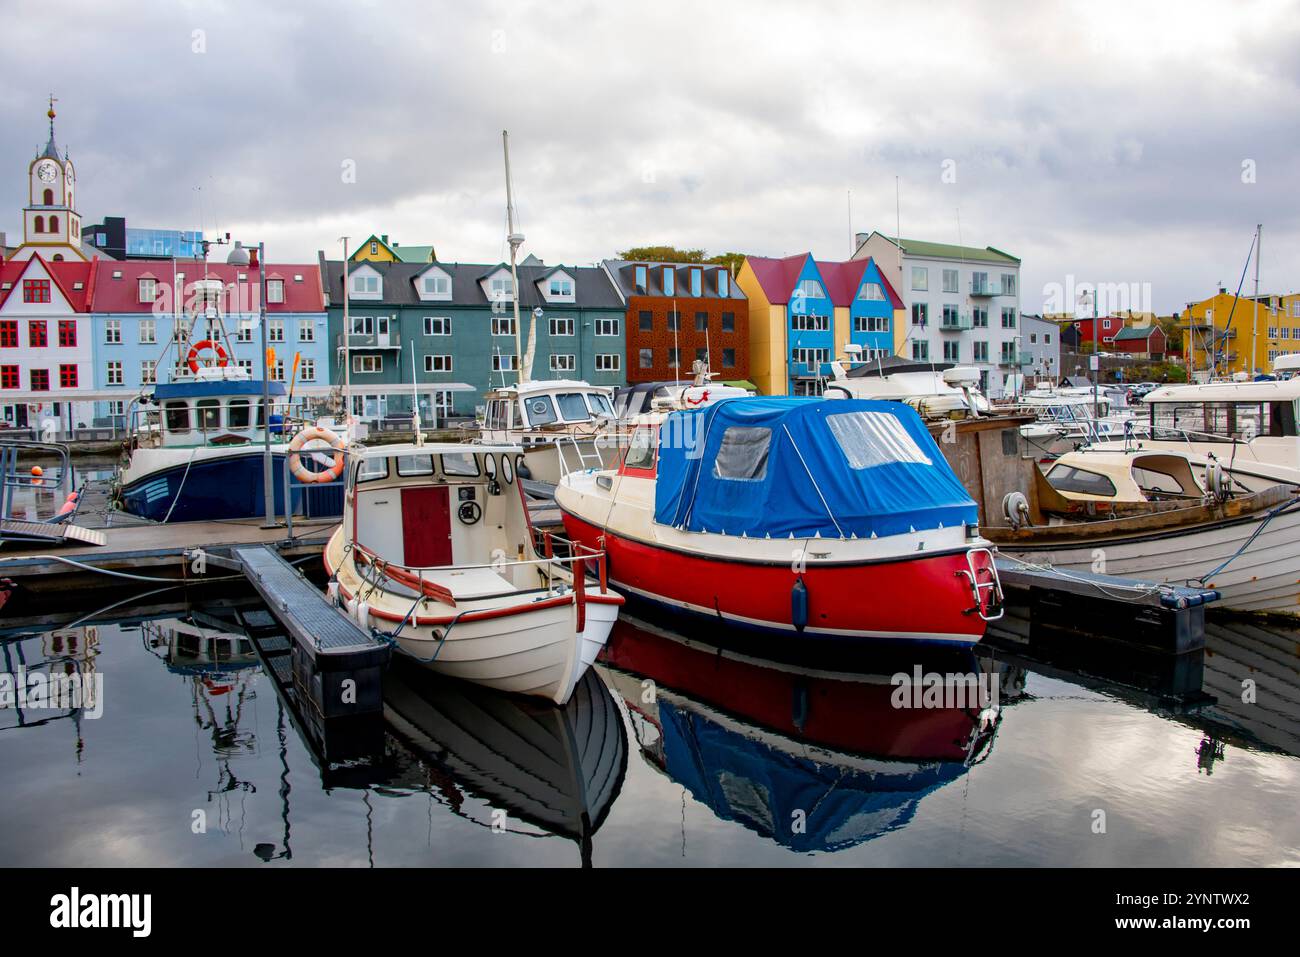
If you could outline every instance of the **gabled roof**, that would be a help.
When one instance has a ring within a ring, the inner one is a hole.
[[[451,300],[437,300],[440,305],[487,307],[492,303],[482,288],[481,281],[501,269],[509,270],[508,263],[489,264],[437,263],[391,263],[370,261],[349,263],[350,273],[362,268],[372,269],[383,277],[382,294],[379,300],[351,298],[352,307],[369,309],[382,306],[431,305],[421,298],[416,287],[416,278],[435,266],[451,277]],[[517,268],[521,311],[540,306],[550,311],[567,307],[624,309],[622,301],[605,271],[597,267],[552,266],[519,264]],[[543,276],[558,270],[562,269],[575,280],[575,299],[562,305],[546,301],[536,286]],[[341,308],[343,292],[343,263],[337,259],[324,262],[326,273],[326,287],[331,307]]]
[[[811,258],[811,253],[802,253],[779,259],[750,256],[746,258],[769,303],[776,305],[787,305],[807,261]]]
[[[123,261],[107,260],[96,263],[95,293],[90,303],[90,310],[100,313],[153,312],[154,304],[138,302],[138,279],[154,278],[161,283],[172,282],[172,261],[127,260]],[[319,313],[324,309],[322,284],[318,264],[285,264],[268,262],[265,266],[268,280],[278,278],[283,281],[284,303],[267,303],[267,313]],[[193,293],[195,283],[200,280],[220,280],[224,285],[234,283],[252,288],[258,281],[258,269],[248,266],[236,266],[224,263],[207,263],[206,271],[202,260],[175,260],[175,272],[182,275],[182,302],[187,301]],[[239,283],[238,274],[246,275],[246,282]],[[294,281],[295,274],[303,277],[302,282]],[[120,278],[114,278],[114,273],[121,273]]]
[[[1020,265],[1021,259],[991,246],[981,248],[903,238],[890,237],[878,232],[873,232],[871,236],[879,235],[890,243],[901,248],[904,254],[921,258],[935,258],[978,261],[1011,265]]]
[[[400,261],[408,263],[429,263],[437,257],[434,245],[403,245],[394,243],[390,247]]]
[[[1126,327],[1118,331],[1113,338],[1116,340],[1145,340],[1150,338],[1152,334],[1158,331],[1163,334],[1163,330],[1158,326],[1133,327]]]
[[[21,281],[28,270],[36,264],[48,275],[72,310],[76,312],[86,312],[94,283],[95,262],[68,261],[48,262],[37,253],[28,260],[11,260],[0,263],[0,306],[4,305],[10,296],[21,291]],[[4,284],[9,284],[11,288],[3,289]]]
[[[673,270],[675,287],[673,295],[677,298],[684,299],[696,298],[711,299],[723,298],[741,300],[746,298],[726,266],[718,263],[685,263],[633,260],[610,259],[603,262],[604,267],[620,288],[624,296],[665,296],[662,271],[665,267]],[[691,296],[689,289],[689,271],[694,268],[705,270],[700,297]],[[719,297],[715,276],[711,282],[709,274],[720,270],[726,272],[729,278],[727,296]],[[635,272],[639,265],[647,268],[647,288],[644,293],[637,290]]]

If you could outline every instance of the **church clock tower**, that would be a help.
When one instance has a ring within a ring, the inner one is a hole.
[[[48,261],[86,261],[88,257],[82,250],[81,221],[75,207],[75,171],[66,151],[60,158],[54,134],[55,98],[51,95],[47,114],[49,121],[49,139],[44,149],[29,165],[29,200],[23,211],[24,243],[13,253],[12,260],[26,260],[36,253]]]

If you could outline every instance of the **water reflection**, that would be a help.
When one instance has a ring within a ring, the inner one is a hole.
[[[982,662],[968,650],[923,646],[891,653],[882,650],[850,671],[815,671],[752,658],[625,619],[617,625],[604,657],[609,682],[625,700],[643,757],[722,819],[737,822],[765,837],[798,852],[843,850],[907,825],[923,798],[964,775],[989,755],[1000,723],[999,711],[973,702],[937,707],[897,707],[894,674],[977,674]],[[993,673],[994,681],[1016,679]]]

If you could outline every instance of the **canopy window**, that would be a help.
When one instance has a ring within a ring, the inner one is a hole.
[[[913,462],[930,466],[931,460],[912,439],[895,416],[877,412],[860,411],[826,416],[826,421],[831,432],[846,457],[851,468],[865,469],[898,462]]]
[[[766,478],[769,451],[771,443],[771,428],[733,426],[726,429],[714,463],[714,475],[720,479],[754,481]]]

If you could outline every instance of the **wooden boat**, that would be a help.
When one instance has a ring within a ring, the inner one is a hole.
[[[523,451],[517,446],[416,443],[350,450],[343,521],[328,543],[324,556],[332,595],[356,622],[389,635],[400,650],[433,670],[501,690],[544,697],[562,705],[603,646],[624,599],[607,587],[603,552],[574,545],[568,558],[539,553],[516,471]],[[595,568],[594,578],[585,573],[588,563]]]
[[[897,403],[764,397],[727,399],[696,410],[641,418],[617,469],[571,473],[562,480],[555,497],[571,539],[594,551],[608,551],[610,581],[630,594],[675,611],[742,628],[813,639],[891,639],[975,643],[983,636],[986,620],[1001,613],[1001,591],[991,550],[977,532],[975,507],[914,410]]]

